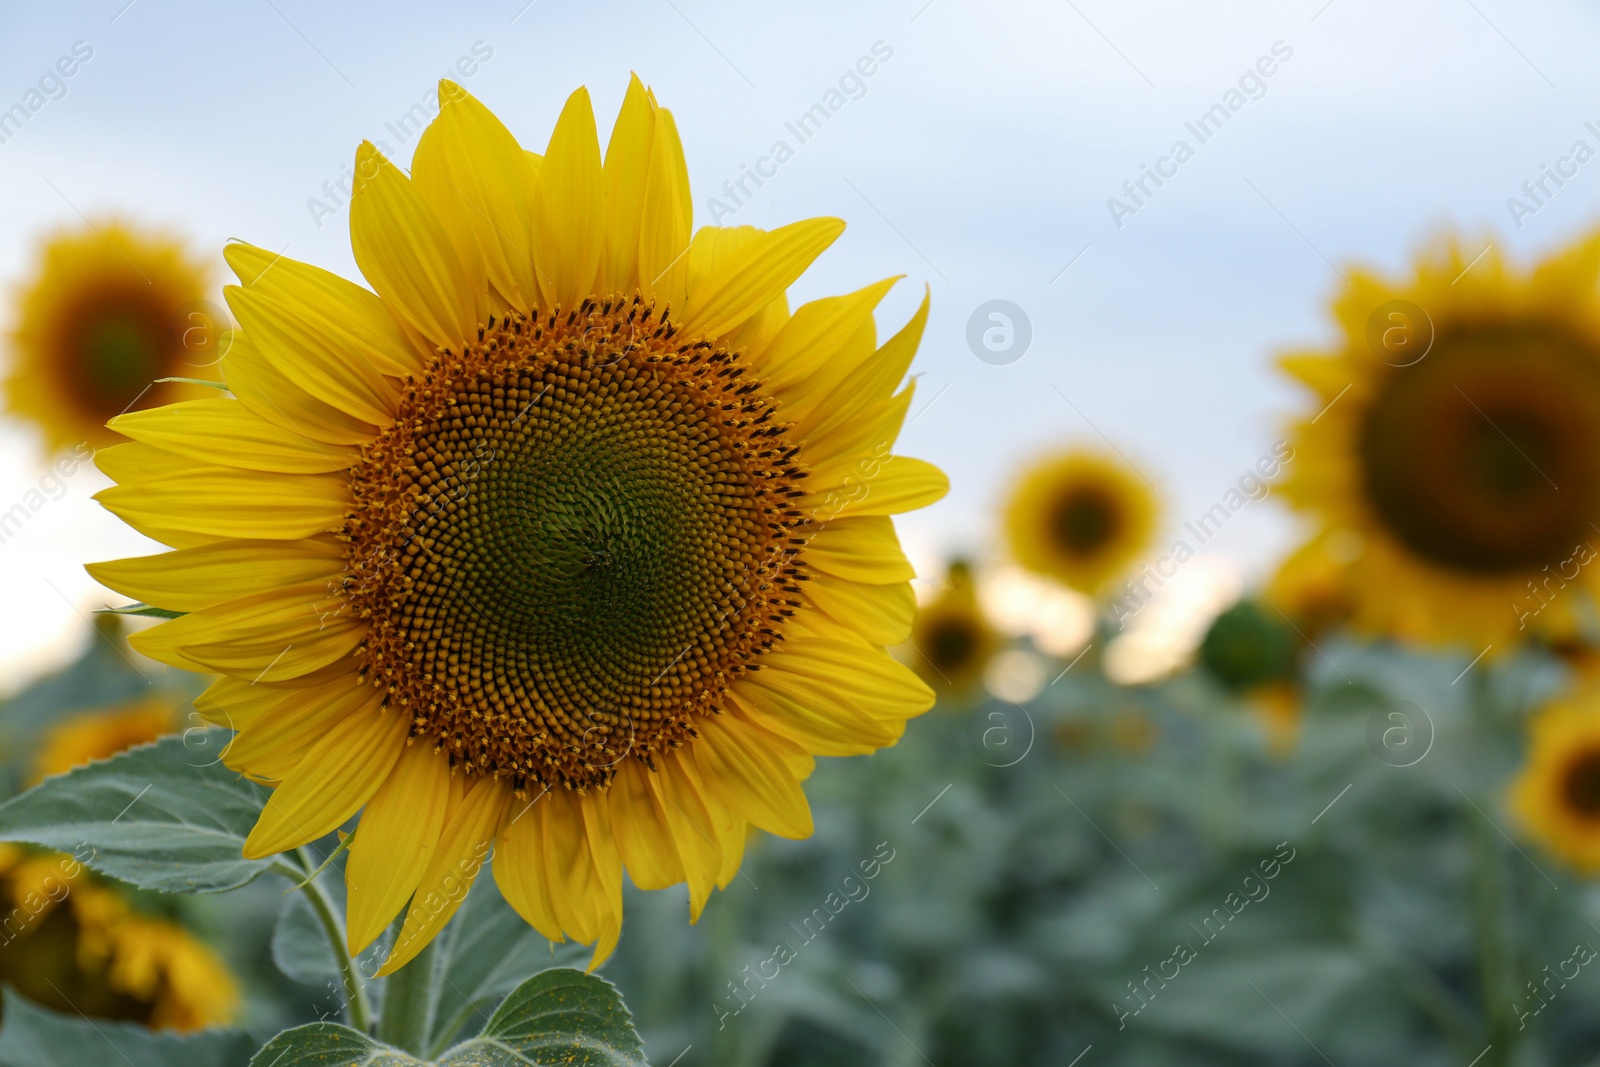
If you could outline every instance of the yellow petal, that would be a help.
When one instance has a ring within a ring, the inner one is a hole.
[[[614,897],[608,892],[607,880],[601,877],[583,809],[589,801],[566,790],[554,790],[534,807],[544,807],[540,838],[547,882],[551,889],[551,903],[563,930],[572,935],[575,941],[596,945],[589,969],[593,970],[614,947],[620,928],[620,870],[614,884],[617,891]]]
[[[133,648],[152,659],[186,669],[201,669],[253,677],[270,670],[277,679],[310,673],[347,657],[364,637],[368,623],[354,618],[343,601],[331,592],[325,580],[305,584],[277,589],[213,605],[132,634],[128,639]]]
[[[646,890],[666,888],[684,880],[684,871],[662,811],[662,803],[646,779],[651,773],[640,760],[627,759],[617,769],[612,784],[603,795],[612,807],[611,825],[615,828],[619,854],[635,885]]]
[[[892,519],[884,516],[866,516],[836,520],[823,527],[810,538],[802,552],[806,565],[836,576],[858,582],[890,582],[909,581],[916,576],[900,545]]]
[[[346,868],[348,909],[347,926],[348,946],[352,954],[361,952],[377,938],[418,887],[438,846],[445,819],[450,781],[449,760],[429,743],[413,740],[405,749],[391,773],[363,810]]]
[[[766,232],[751,226],[725,227],[708,227],[700,228],[693,239],[688,257],[689,267],[689,291],[693,293],[703,278],[713,274],[749,246],[763,237]],[[742,323],[725,334],[722,341],[732,350],[754,353],[764,350],[789,320],[787,295],[780,291],[774,298],[758,309]]]
[[[883,280],[846,295],[823,298],[801,305],[771,343],[752,357],[774,394],[786,400],[784,417],[793,419],[801,406],[788,395],[800,391],[819,399],[874,352],[873,342],[855,346],[854,341],[872,335],[872,330],[862,333],[863,326],[871,327],[873,312],[901,275]]]
[[[876,403],[893,392],[904,378],[920,344],[930,308],[930,292],[925,289],[924,299],[910,320],[878,350],[844,375],[818,404],[820,418],[807,420],[816,427],[819,436],[848,419],[856,417],[863,408]],[[850,414],[840,413],[840,407],[850,407]]]
[[[683,857],[683,871],[690,887],[690,922],[698,921],[714,886],[723,886],[738,871],[748,825],[726,801],[726,790],[720,782],[709,781],[689,749],[679,749],[658,757],[659,772],[655,779],[670,814],[675,817],[674,837],[678,839],[678,851]]]
[[[110,479],[120,485],[132,485],[187,474],[198,466],[193,460],[153,445],[137,442],[130,442],[96,450],[93,456],[96,467]]]
[[[732,716],[713,716],[702,719],[698,727],[699,735],[691,746],[707,780],[715,780],[731,808],[751,824],[783,837],[804,838],[813,833],[813,824],[805,794],[774,749],[779,745],[793,744]]]
[[[873,717],[857,706],[852,699],[830,687],[804,679],[783,679],[764,671],[759,682],[753,677],[739,680],[731,690],[733,697],[752,718],[774,732],[790,738],[812,753],[823,756],[847,756],[867,754],[894,743],[904,731],[901,723]]]
[[[719,826],[689,772],[684,750],[656,755],[657,771],[648,777],[648,784],[657,790],[671,839],[681,860],[690,897],[691,920],[697,919],[707,900],[723,865],[724,849],[718,844]]]
[[[813,522],[819,525],[844,517],[898,514],[930,505],[943,497],[949,490],[948,478],[941,470],[923,460],[900,456],[887,456],[842,480],[837,486],[813,486],[811,502]]]
[[[439,85],[440,113],[419,139],[412,164],[412,180],[417,190],[429,201],[466,260],[475,254],[486,264],[488,280],[510,306],[526,313],[538,302],[539,292],[534,274],[530,230],[532,171],[527,157],[512,134],[490,110],[454,82],[444,80]]]
[[[365,706],[328,730],[321,740],[312,747],[292,773],[274,791],[242,849],[245,858],[258,859],[309,843],[334,830],[358,811],[389,776],[404,747],[411,718],[397,709],[381,708],[382,691],[374,686]]]
[[[231,392],[256,415],[283,428],[303,434],[317,441],[343,445],[360,445],[371,441],[377,434],[376,426],[314,396],[265,357],[254,343],[242,333],[234,333],[221,364],[223,377]]]
[[[639,287],[638,270],[641,229],[650,174],[650,159],[656,124],[654,108],[643,85],[635,74],[630,76],[630,81],[607,147],[603,164],[604,196],[603,223],[604,242],[598,289],[605,293],[628,294]]]
[[[138,530],[147,526],[200,533],[226,538],[299,539],[339,529],[352,502],[347,482],[339,475],[286,475],[196,464],[187,473],[156,478],[133,485],[117,485],[95,494],[94,498]]]
[[[802,452],[803,460],[811,468],[810,485],[814,487],[844,485],[853,478],[868,477],[891,452],[908,413],[915,391],[913,382],[895,396],[868,403],[863,400],[867,394],[830,395],[830,399],[820,410],[828,412],[816,427],[803,431],[808,445]]]
[[[316,337],[331,357],[373,367],[381,373],[402,377],[420,372],[422,361],[379,296],[333,273],[238,241],[226,245],[223,255],[245,288],[295,309],[307,332]]]
[[[688,310],[683,320],[683,331],[690,336],[716,337],[734,329],[783,293],[844,230],[844,222],[831,218],[816,218],[793,223],[769,232],[762,233],[697,282],[688,297]]]
[[[602,921],[601,941],[605,939],[610,923],[606,921],[608,917],[615,917],[618,932],[623,909],[622,892],[622,866],[616,840],[610,806],[602,795],[593,792],[576,798],[587,840],[591,859],[604,899],[596,904]],[[590,971],[612,951],[607,948],[602,955],[599,945],[590,966]]]
[[[835,621],[852,629],[872,644],[890,646],[909,640],[916,613],[916,599],[909,582],[886,584],[858,583],[824,574],[815,574],[804,585],[804,594],[811,603]]]
[[[382,425],[392,421],[399,393],[392,379],[386,377],[372,365],[342,357],[314,332],[296,305],[232,285],[223,292],[251,342],[264,354],[265,358],[312,395],[338,410],[345,411],[371,424]]]
[[[133,441],[142,441],[201,462],[284,473],[318,473],[342,470],[352,466],[360,457],[359,447],[315,441],[303,432],[275,424],[256,415],[236,399],[216,398],[184,401],[116,416],[107,425]]]
[[[346,680],[316,689],[284,689],[256,683],[250,679],[223,677],[218,679],[193,700],[195,708],[208,722],[234,730],[242,730],[272,717],[291,703],[327,705],[352,690]]]
[[[87,564],[85,569],[101,584],[135,600],[175,611],[194,612],[220,603],[289,586],[330,581],[343,572],[343,545],[329,535],[301,541],[263,541],[229,540],[157,555]]]
[[[688,291],[689,253],[693,217],[686,163],[674,120],[667,109],[655,108],[655,133],[651,142],[649,182],[646,191],[639,238],[639,286],[644,296],[655,301],[659,310],[669,308],[674,319],[680,319]]]
[[[308,690],[286,689],[251,683],[248,679],[237,680],[257,694],[252,699],[227,698],[233,702],[214,712],[221,723],[239,731],[222,753],[224,765],[259,781],[279,782],[292,775],[310,750],[347,718],[370,710],[374,691],[347,678],[337,686],[323,686]]]
[[[458,348],[475,337],[477,328],[487,318],[487,273],[481,257],[465,263],[431,207],[405,176],[367,141],[358,148],[355,183],[350,205],[351,241],[355,259],[364,276],[395,313],[436,346]]]
[[[808,679],[825,679],[821,686],[853,701],[875,718],[888,719],[914,717],[933,707],[934,695],[925,683],[910,669],[891,657],[881,648],[870,646],[857,640],[798,638],[783,642],[780,650],[766,658],[763,671],[786,676],[781,684],[803,683]]]
[[[497,841],[492,871],[497,886],[508,904],[526,921],[552,942],[563,942],[565,937],[551,901],[551,893],[541,853],[541,823],[546,806],[541,803],[548,794],[542,794],[531,803],[521,805],[502,829]]]
[[[604,183],[599,145],[588,90],[580,88],[569,97],[553,131],[538,179],[533,205],[532,246],[546,309],[558,305],[568,310],[593,293],[603,242]]]
[[[418,954],[446,924],[460,906],[488,858],[493,841],[499,833],[513,794],[509,787],[491,778],[478,778],[445,817],[438,844],[421,877],[401,931],[388,958],[377,973],[381,977],[394,973]]]
[[[1349,387],[1354,377],[1345,361],[1339,358],[1328,357],[1319,353],[1292,353],[1278,358],[1278,364],[1287,374],[1313,389],[1324,401],[1330,400]]]

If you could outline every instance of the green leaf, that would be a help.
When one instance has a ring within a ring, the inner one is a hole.
[[[271,860],[247,860],[241,849],[264,804],[263,790],[222,765],[218,757],[229,731],[193,729],[51,778],[0,806],[0,841],[23,841],[69,853],[94,870],[144,889],[178,893],[220,892],[243,886],[270,868]]]
[[[422,1062],[404,1053],[384,1045],[349,1027],[331,1023],[315,1023],[282,1032],[275,1037],[249,1060],[250,1067],[422,1067]]]
[[[170,376],[156,379],[156,383],[177,383],[208,387],[225,392],[229,391],[229,387],[225,383],[189,377]]]
[[[521,984],[502,1003],[479,1036],[452,1048],[434,1067],[647,1067],[639,1037],[616,989],[607,981],[564,967],[543,972]],[[423,1062],[350,1028],[332,1023],[316,1023],[280,1033],[250,1060],[251,1067],[429,1067]]]
[[[208,1030],[182,1037],[130,1024],[66,1016],[38,1007],[8,988],[4,992],[4,1025],[0,1029],[0,1063],[8,1067],[59,1067],[66,1064],[100,1064],[121,1067],[237,1067],[249,1054],[254,1042],[240,1030]]]
[[[632,1025],[632,1019],[615,987],[603,979],[570,968],[546,970],[523,983],[501,1004],[479,1036],[453,1048],[438,1062],[441,1067],[556,1067],[647,1067],[641,1042]]]
[[[296,891],[285,896],[280,916],[272,937],[271,950],[273,961],[285,975],[304,984],[322,986],[332,983],[337,988],[341,978],[340,967],[317,915],[303,892]]]
[[[186,614],[141,603],[135,602],[126,605],[96,609],[95,614],[116,615],[157,618],[169,620],[179,618]]]
[[[441,936],[439,950],[441,979],[429,1048],[438,1048],[475,1020],[486,1021],[491,1006],[532,975],[555,966],[570,966],[581,961],[590,950],[570,943],[555,947],[509,907],[491,879],[479,879],[459,912]]]

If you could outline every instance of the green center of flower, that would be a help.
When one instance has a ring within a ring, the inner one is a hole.
[[[648,305],[585,305],[577,313],[532,322],[516,319],[485,331],[482,342],[463,354],[447,353],[413,390],[397,423],[369,448],[354,474],[357,506],[347,525],[351,597],[373,626],[365,649],[370,669],[414,718],[416,733],[432,735],[468,772],[584,787],[605,783],[614,764],[629,754],[644,759],[693,735],[694,716],[719,710],[728,684],[776,641],[798,591],[799,470],[773,406],[736,355],[706,343],[680,344]]]
[[[1073,556],[1091,556],[1115,539],[1123,524],[1123,517],[1117,499],[1102,487],[1095,485],[1072,486],[1062,492],[1049,511],[1047,519],[1049,533],[1058,546]]]
[[[1429,355],[1414,365],[1389,371],[1360,432],[1361,472],[1366,498],[1395,538],[1424,559],[1441,566],[1487,576],[1506,576],[1567,560],[1579,543],[1597,536],[1593,523],[1600,518],[1600,354],[1582,340],[1548,328],[1516,324],[1442,333]]]
[[[69,388],[87,414],[100,421],[125,411],[157,378],[181,372],[173,368],[181,347],[181,330],[168,309],[142,293],[109,294],[71,320],[67,345],[76,358],[60,368]]]
[[[1562,796],[1571,811],[1583,818],[1590,819],[1600,817],[1600,751],[1590,751],[1578,756],[1569,764],[1562,782]]]

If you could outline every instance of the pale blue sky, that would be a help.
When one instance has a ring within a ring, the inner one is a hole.
[[[769,226],[820,213],[846,217],[851,228],[797,289],[801,300],[905,272],[880,325],[894,329],[929,283],[934,307],[917,370],[924,378],[903,449],[943,464],[956,486],[946,502],[906,520],[907,542],[924,558],[984,544],[1008,471],[1040,447],[1106,433],[1164,489],[1174,529],[1219,498],[1273,443],[1280,415],[1298,400],[1267,362],[1275,348],[1327,338],[1326,300],[1343,282],[1328,260],[1398,267],[1421,240],[1452,222],[1521,256],[1547,249],[1596,219],[1600,161],[1591,162],[1539,213],[1514,230],[1505,200],[1587,133],[1584,120],[1600,120],[1600,13],[1574,2],[1331,0],[1214,4],[940,0],[866,4],[723,4],[692,0],[580,4],[565,0],[427,6],[244,0],[227,8],[166,0],[0,7],[0,111],[17,101],[79,40],[94,54],[0,151],[0,283],[19,279],[43,229],[116,212],[173,225],[206,249],[235,236],[353,275],[344,211],[316,220],[306,202],[342,173],[362,137],[387,140],[409,159],[388,131],[461,56],[493,51],[464,82],[531,147],[540,149],[567,93],[587,83],[607,130],[632,68],[679,117],[700,221],[709,221],[708,199],[784,138],[797,150],[731,221]],[[87,471],[0,552],[0,578],[13,604],[0,633],[0,663],[30,655],[97,595],[76,567],[83,559],[139,552],[142,544],[87,501],[100,476]],[[1033,323],[1031,351],[1008,367],[978,361],[964,339],[972,309],[996,297],[1021,305]],[[1285,514],[1271,502],[1250,506],[1211,547],[1261,571],[1290,536]],[[1184,129],[1280,42],[1293,53],[1213,139],[1200,146]],[[1119,230],[1105,202],[1183,136],[1198,149]],[[892,54],[804,145],[784,126],[825,96],[877,43]],[[0,498],[8,503],[37,481],[43,462],[26,433],[0,429]]]

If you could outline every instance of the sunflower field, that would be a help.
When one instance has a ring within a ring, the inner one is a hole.
[[[1399,12],[1361,0],[1205,12],[1175,3],[819,6],[814,16],[709,4],[352,9],[268,1],[259,12],[124,1],[0,18],[0,380],[0,1067],[361,1067],[974,1065],[1600,1067],[1600,566],[1600,186],[1585,187],[1600,128],[1567,112],[1594,94],[1592,12],[1491,6]]]

